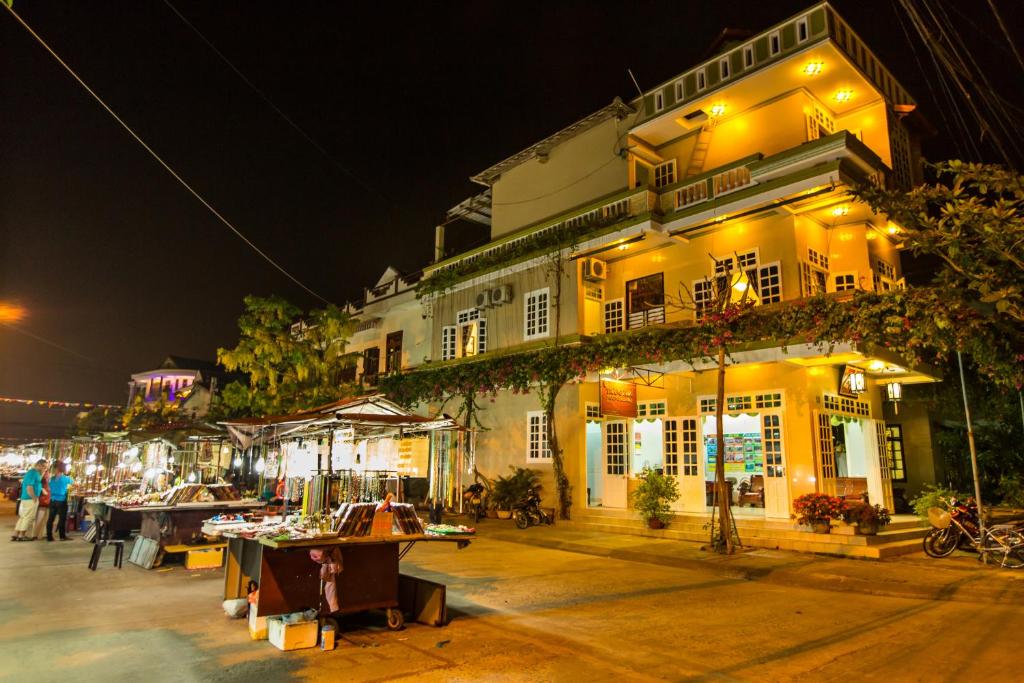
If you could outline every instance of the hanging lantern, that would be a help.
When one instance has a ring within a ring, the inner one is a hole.
[[[886,392],[887,400],[893,404],[894,414],[898,414],[898,404],[902,401],[903,389],[902,384],[897,382],[886,384]]]

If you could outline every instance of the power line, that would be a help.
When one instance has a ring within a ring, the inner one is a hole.
[[[326,304],[331,302],[304,284],[257,246],[219,212],[166,162],[122,119],[106,103],[14,10],[12,6],[3,1],[5,8],[57,61],[150,155],[190,193],[201,203],[224,225],[277,270],[308,293]]]
[[[324,157],[329,162],[364,188],[386,201],[391,201],[381,191],[370,185],[331,155],[299,125],[283,111],[258,87],[191,22],[168,0],[163,1],[169,8],[187,26],[251,89],[279,116]]]

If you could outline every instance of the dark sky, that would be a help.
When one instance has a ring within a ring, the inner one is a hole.
[[[613,100],[634,96],[627,66],[645,89],[693,65],[724,26],[761,29],[810,5],[807,0],[760,2],[414,2],[175,2],[175,6],[279,107],[350,173],[331,163],[283,120],[209,49],[161,0],[58,2],[15,0],[15,9],[144,139],[247,235],[308,286],[339,303],[357,297],[389,264],[414,271],[431,257],[433,229],[447,209],[479,189],[467,177]],[[307,308],[318,303],[249,250],[151,159],[5,10],[1,12],[0,33],[0,300],[16,300],[30,312],[19,332],[0,326],[0,396],[122,403],[130,372],[153,368],[168,354],[213,358],[217,347],[234,344],[242,296],[280,294]],[[940,125],[889,0],[839,1],[834,4],[920,101],[933,122]],[[53,410],[0,408],[0,436],[36,436],[70,417]],[[990,51],[980,56],[994,64],[1010,64],[1004,44],[979,32],[993,25],[989,14],[970,9],[975,25],[964,26],[965,39]],[[1013,26],[1020,29],[1020,4],[1000,2]],[[955,154],[941,137],[928,149],[933,158]],[[952,3],[964,9],[983,3]]]

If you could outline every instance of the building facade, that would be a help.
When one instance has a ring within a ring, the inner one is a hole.
[[[490,191],[491,242],[426,267],[422,276],[446,281],[417,302],[424,322],[407,321],[430,341],[423,346],[425,364],[459,363],[558,344],[582,344],[655,326],[686,327],[706,312],[717,286],[744,288],[758,305],[780,307],[823,293],[841,298],[856,290],[883,292],[903,287],[899,253],[900,227],[849,198],[849,189],[864,182],[907,188],[920,181],[919,140],[926,128],[911,97],[830,5],[821,3],[748,39],[720,47],[718,54],[627,103],[616,98],[610,105],[472,177]],[[747,349],[732,356],[726,377],[725,460],[734,505],[744,514],[788,519],[795,496],[814,491],[868,498],[892,508],[894,471],[927,476],[928,467],[908,464],[906,435],[920,432],[913,414],[896,431],[886,424],[883,404],[893,385],[938,381],[934,373],[879,351],[842,343],[829,351],[807,345]],[[645,465],[678,477],[682,496],[675,506],[679,512],[706,514],[715,463],[715,364],[669,361],[591,374],[560,392],[555,419],[576,508],[627,508],[629,491]],[[509,465],[551,470],[544,415],[536,396],[502,393],[480,410],[475,466],[488,477],[506,473]],[[562,231],[577,235],[572,247],[552,253],[549,237]],[[921,460],[930,458],[931,448],[921,444]],[[549,475],[546,497],[555,496]]]

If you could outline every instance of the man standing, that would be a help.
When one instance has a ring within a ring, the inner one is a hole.
[[[25,536],[29,531],[34,529],[39,502],[39,497],[42,490],[42,471],[46,463],[46,459],[39,459],[26,473],[22,481],[22,486],[20,498],[19,517],[15,527],[15,534],[11,537],[11,541],[21,541],[34,540]]]
[[[74,483],[72,478],[65,474],[66,467],[64,462],[57,460],[54,465],[49,485],[50,493],[50,502],[46,526],[47,540],[51,542],[54,540],[53,531],[53,522],[57,517],[60,540],[64,541],[69,540],[66,535],[68,504],[67,496],[69,487]]]

